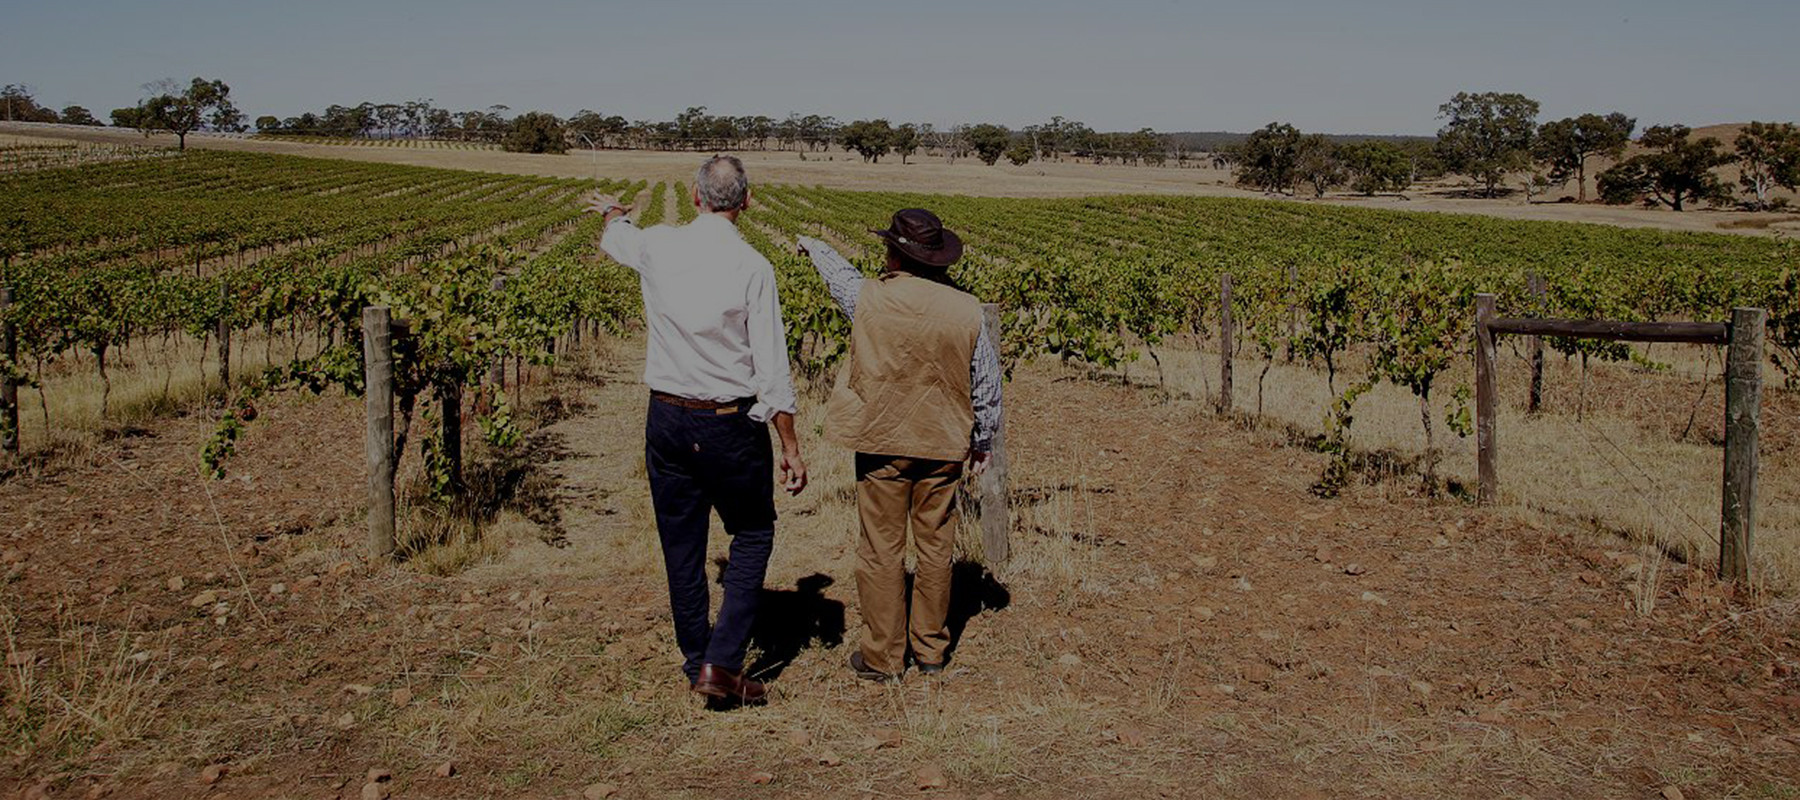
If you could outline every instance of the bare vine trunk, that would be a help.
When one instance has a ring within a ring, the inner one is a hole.
[[[1582,353],[1580,358],[1581,364],[1581,372],[1578,393],[1577,422],[1583,421],[1585,409],[1585,395],[1588,379],[1588,357],[1587,353]]]
[[[93,351],[96,356],[98,371],[103,383],[102,410],[101,416],[105,420],[109,415],[109,407],[111,387],[110,378],[106,365],[106,359],[107,347],[103,345],[98,347]]]
[[[1434,438],[1434,429],[1430,412],[1429,389],[1423,394],[1419,395],[1419,402],[1422,425],[1425,433],[1426,444],[1425,459],[1425,473],[1424,477],[1427,493],[1435,495],[1437,486],[1436,476],[1437,456]]]
[[[1272,352],[1265,360],[1264,366],[1259,373],[1257,387],[1257,408],[1256,415],[1259,419],[1263,414],[1264,406],[1264,387],[1266,376],[1271,369],[1274,361]]]

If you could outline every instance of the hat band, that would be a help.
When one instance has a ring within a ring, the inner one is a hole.
[[[910,245],[916,244],[922,246],[932,249],[941,249],[943,246],[941,238],[937,245],[933,245],[926,242],[912,240],[904,236],[896,234],[894,238],[898,243]]]

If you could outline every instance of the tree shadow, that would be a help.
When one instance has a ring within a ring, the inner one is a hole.
[[[946,651],[946,662],[952,659],[961,642],[968,623],[985,611],[998,611],[1007,608],[1011,601],[1010,591],[982,564],[972,561],[963,560],[953,564],[951,599],[947,620],[950,637],[950,643]],[[909,597],[912,576],[908,574]]]
[[[1519,190],[1503,186],[1496,186],[1491,192],[1484,187],[1474,186],[1472,187],[1461,187],[1447,188],[1426,192],[1430,196],[1453,199],[1507,199],[1519,194]]]

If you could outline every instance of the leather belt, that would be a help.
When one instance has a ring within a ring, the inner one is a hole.
[[[652,390],[651,395],[653,400],[678,407],[696,410],[709,410],[721,415],[736,413],[752,402],[749,398],[727,401],[713,401],[692,399],[658,391]]]

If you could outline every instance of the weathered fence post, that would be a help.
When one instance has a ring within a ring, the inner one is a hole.
[[[11,322],[11,307],[14,301],[14,293],[12,287],[0,287],[0,358],[4,359],[6,371],[0,378],[0,449],[10,457],[17,458],[20,448],[18,385],[13,373],[18,367],[16,326]]]
[[[229,398],[231,382],[230,361],[232,326],[231,322],[230,291],[227,283],[220,281],[221,311],[216,327],[216,337],[218,345],[219,376],[222,397]]]
[[[1221,387],[1217,407],[1220,412],[1229,412],[1232,407],[1232,358],[1234,346],[1233,339],[1234,321],[1232,311],[1232,282],[1230,273],[1222,273],[1220,278],[1221,334]]]
[[[1544,349],[1543,336],[1531,335],[1528,345],[1531,355],[1531,374],[1528,405],[1528,413],[1534,415],[1540,412],[1543,388]],[[1545,316],[1547,310],[1544,306],[1545,288],[1543,279],[1538,274],[1531,274],[1528,278],[1528,290],[1534,302],[1534,315]]]
[[[1725,444],[1719,575],[1721,579],[1747,583],[1755,523],[1762,360],[1766,313],[1764,309],[1734,308],[1732,315],[1726,369],[1726,387]]]
[[[393,405],[394,401],[393,348],[389,308],[373,306],[364,308],[362,320],[365,368],[366,458],[368,469],[368,546],[371,556],[378,559],[390,557],[395,548],[394,431]]]
[[[1287,269],[1288,299],[1287,342],[1285,360],[1292,363],[1295,349],[1294,342],[1297,335],[1299,302],[1298,297],[1298,275],[1296,265],[1290,264]]]
[[[984,563],[991,569],[997,569],[1008,560],[1010,553],[1010,518],[1008,474],[1009,466],[1005,440],[1005,421],[1004,414],[995,433],[990,461],[984,473],[976,479],[979,496]],[[999,307],[994,304],[982,304],[983,326],[989,340],[997,347],[1001,341]]]
[[[487,389],[484,393],[484,404],[487,411],[491,412],[497,402],[498,393],[504,391],[505,372],[504,365],[504,356],[497,355],[490,364],[486,378]],[[504,276],[493,278],[490,285],[491,291],[497,294],[505,289],[506,280]]]
[[[1489,325],[1495,314],[1495,294],[1477,294],[1476,302],[1475,340],[1478,467],[1477,503],[1490,505],[1497,496],[1496,444],[1495,347],[1493,333]]]
[[[443,453],[449,465],[451,487],[459,491],[462,484],[462,407],[463,387],[460,382],[450,381],[438,386],[441,416],[441,437]]]

